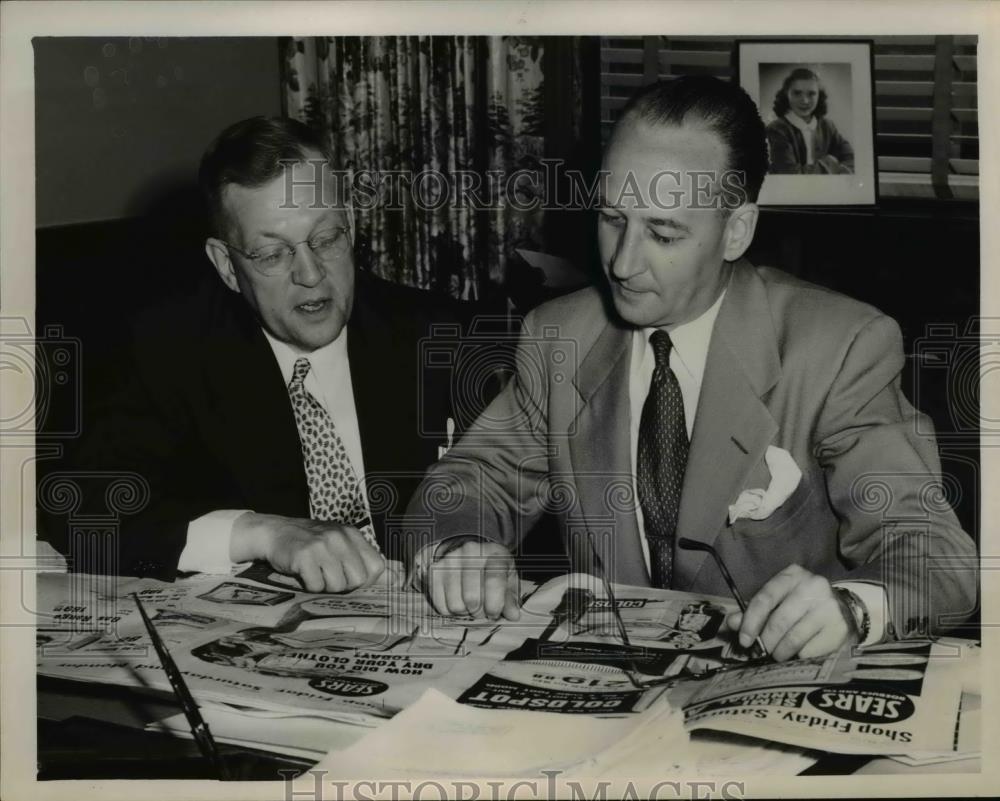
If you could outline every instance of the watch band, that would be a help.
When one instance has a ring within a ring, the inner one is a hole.
[[[849,589],[844,587],[833,587],[834,592],[847,620],[852,624],[861,644],[865,643],[869,636],[871,625],[870,613],[857,595]]]

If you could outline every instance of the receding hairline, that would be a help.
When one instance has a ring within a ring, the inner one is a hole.
[[[332,176],[332,164],[326,154],[309,146],[303,146],[299,158],[279,160],[276,164],[277,169],[271,176],[261,181],[249,183],[242,183],[238,181],[226,181],[218,188],[218,211],[221,218],[219,222],[220,233],[227,238],[233,234],[234,220],[229,208],[231,191],[234,187],[249,190],[259,189],[284,177],[288,171],[303,165],[311,165],[323,171],[322,181],[330,180]],[[339,205],[335,204],[327,206],[330,211],[337,211],[348,217],[348,207],[346,203]],[[325,197],[325,189],[322,196]]]

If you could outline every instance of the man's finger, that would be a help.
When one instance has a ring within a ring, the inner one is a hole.
[[[444,575],[432,569],[427,577],[428,589],[428,595],[435,610],[439,615],[446,616],[449,614],[444,581],[442,576]]]
[[[384,571],[386,567],[386,561],[383,555],[367,541],[361,531],[354,527],[345,527],[359,561],[359,567],[363,575],[357,586],[368,585],[374,582]]]
[[[755,595],[748,605],[741,624],[739,638],[740,644],[745,648],[749,647],[760,634],[772,613],[801,580],[804,571],[796,565],[792,565],[773,576]]]
[[[822,609],[812,608],[805,611],[794,624],[789,627],[770,649],[771,656],[777,661],[781,662],[799,655],[801,649],[817,635],[828,621]]]
[[[325,581],[321,570],[318,564],[308,559],[302,559],[297,566],[296,572],[300,579],[306,591],[313,593],[319,593],[324,591],[325,587]]]
[[[335,593],[339,593],[351,588],[346,577],[345,572],[337,559],[328,555],[326,559],[321,562],[319,566],[323,574],[326,592]]]
[[[845,620],[839,608],[835,612],[831,611],[825,619],[825,624],[821,626],[814,636],[799,649],[798,654],[799,658],[810,658],[828,655],[848,642],[854,633]]]
[[[514,621],[519,620],[521,615],[519,593],[519,582],[515,571],[512,570],[509,576],[505,601],[502,614],[506,619]]]
[[[455,560],[450,555],[431,568],[439,574],[439,580],[443,583],[448,615],[463,616],[469,613],[464,602],[462,590],[463,582],[463,572],[471,567],[466,560]]]
[[[488,558],[484,571],[484,605],[486,616],[495,620],[504,612],[507,602],[510,570],[509,557],[502,555]]]
[[[484,578],[479,566],[479,560],[463,562],[460,573],[462,588],[462,602],[469,614],[478,617],[482,614],[483,608]]]
[[[338,561],[342,570],[345,582],[345,589],[353,589],[365,583],[367,579],[367,569],[361,555],[362,548],[370,548],[358,531],[352,527],[347,526],[339,527],[326,533],[326,544],[328,552],[332,558]]]
[[[760,633],[760,637],[772,656],[774,650],[791,629],[813,608],[813,604],[793,591],[787,595],[781,603],[776,608],[772,610]]]

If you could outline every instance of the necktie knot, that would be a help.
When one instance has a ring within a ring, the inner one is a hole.
[[[661,330],[656,330],[650,337],[650,343],[653,349],[656,367],[664,369],[669,368],[669,357],[672,346],[670,336],[665,332]]]
[[[311,368],[311,364],[307,357],[299,357],[294,364],[292,378],[289,384],[289,390],[291,391],[303,386],[305,379]]]

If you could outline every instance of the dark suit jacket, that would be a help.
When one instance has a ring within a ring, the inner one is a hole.
[[[212,280],[197,296],[143,316],[134,338],[131,363],[123,365],[124,383],[84,433],[84,442],[75,461],[78,471],[134,472],[148,497],[140,510],[119,520],[117,573],[173,579],[190,521],[210,511],[229,508],[308,518],[308,492],[296,422],[278,364],[256,318],[240,297]],[[393,548],[386,540],[386,518],[400,514],[427,466],[436,459],[451,408],[450,376],[444,371],[422,371],[419,340],[429,334],[432,323],[457,320],[455,304],[359,273],[354,307],[348,325],[348,351],[374,527],[383,549],[391,558]],[[49,519],[47,528],[65,527],[65,522]]]
[[[890,633],[902,636],[941,629],[973,609],[976,590],[975,546],[940,495],[940,469],[934,436],[901,392],[902,344],[897,323],[869,306],[773,270],[738,262],[712,333],[684,481],[676,535],[714,544],[748,598],[779,570],[794,562],[829,579],[871,581],[887,587],[892,618]],[[450,482],[462,500],[442,509],[427,508],[419,491],[407,512],[413,520],[432,518],[435,538],[470,532],[515,548],[543,510],[555,511],[574,568],[592,571],[588,533],[605,552],[608,577],[625,584],[649,585],[635,511],[629,440],[629,378],[632,331],[608,313],[603,296],[589,288],[541,306],[526,317],[517,375],[455,448],[428,473],[427,481]],[[794,492],[767,520],[727,522],[727,511],[744,489],[766,488],[771,478],[763,457],[769,444],[788,450],[804,475]],[[674,587],[684,590],[729,595],[716,567],[703,552],[677,551]]]

